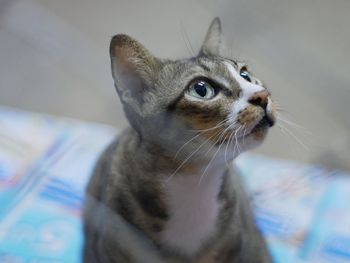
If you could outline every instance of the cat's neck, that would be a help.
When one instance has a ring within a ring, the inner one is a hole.
[[[164,185],[164,189],[168,203],[170,217],[165,226],[162,236],[163,242],[178,252],[190,256],[196,254],[208,240],[210,240],[218,231],[218,220],[221,207],[221,204],[218,198],[222,185],[222,181],[225,168],[205,169],[205,166],[200,173],[188,174],[179,174],[167,181]]]
[[[219,199],[219,194],[222,189],[224,175],[227,168],[221,159],[215,159],[204,158],[200,161],[196,160],[187,160],[185,165],[183,160],[178,160],[169,157],[172,153],[167,152],[162,148],[157,145],[152,145],[137,138],[133,148],[134,153],[133,159],[140,159],[138,163],[139,169],[143,173],[142,177],[149,176],[149,179],[159,186],[160,191],[158,197],[164,201],[164,207],[169,217],[165,222],[164,227],[160,234],[160,239],[163,244],[178,253],[188,256],[195,255],[203,246],[207,242],[218,232],[218,220],[222,205]],[[150,167],[155,167],[152,174],[147,173]]]
[[[146,154],[149,161],[155,161],[153,167],[159,167],[159,162],[168,162],[169,169],[159,170],[159,174],[151,175],[159,178],[163,197],[169,217],[165,223],[164,228],[160,235],[161,242],[170,249],[186,256],[194,256],[218,231],[218,220],[221,208],[221,203],[218,197],[222,187],[224,174],[227,168],[225,162],[218,156],[211,158],[206,156],[199,160],[183,159],[174,160],[168,156],[174,153],[155,151],[151,152],[148,150]],[[149,149],[150,144],[146,147],[140,147],[144,149]],[[155,144],[152,149],[158,149]]]

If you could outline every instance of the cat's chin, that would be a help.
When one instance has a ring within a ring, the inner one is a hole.
[[[269,128],[264,126],[262,127],[255,127],[250,134],[254,139],[255,140],[261,142],[263,142],[267,135],[268,131]]]
[[[264,141],[268,133],[269,128],[267,127],[254,127],[251,132],[239,140],[239,144],[243,145],[240,147],[244,149],[242,150],[245,151],[251,150],[261,145]]]
[[[269,129],[271,127],[274,125],[274,121],[272,119],[265,117],[261,119],[250,132],[250,133],[245,136],[245,138],[243,138],[243,141],[248,138],[251,139],[248,141],[253,141],[256,146],[252,146],[255,147],[262,143],[266,137]]]

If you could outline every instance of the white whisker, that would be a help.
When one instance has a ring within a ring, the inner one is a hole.
[[[226,119],[225,119],[217,124],[213,127],[206,129],[194,129],[189,131],[199,132],[203,132],[213,130],[218,128],[221,127],[227,123],[224,123],[228,121],[227,117]]]
[[[302,130],[310,135],[312,135],[312,132],[311,132],[305,127],[296,123],[286,119],[280,116],[277,116],[277,119],[285,123],[291,125],[289,126],[293,126]]]
[[[206,143],[210,141],[210,139],[216,136],[217,136],[220,131],[217,132],[213,135],[211,136],[202,143],[199,147],[186,157],[186,158],[178,167],[168,178],[166,181],[167,182],[169,182],[174,175],[178,172],[189,159],[203,147]]]
[[[246,132],[248,131],[245,123],[243,127],[244,127],[242,138],[243,145],[245,145],[245,140]]]
[[[229,164],[227,160],[227,153],[228,147],[231,143],[232,137],[234,136],[234,132],[231,132],[230,136],[227,143],[226,142],[225,157],[225,162],[227,167],[229,167]]]
[[[201,132],[200,133],[196,135],[189,140],[180,147],[176,153],[174,157],[175,160],[176,158],[183,148],[187,145],[192,141],[194,140],[204,133],[208,131],[213,130],[219,128],[224,125],[225,125],[225,124],[227,120],[226,118],[225,120],[224,120],[220,122],[215,126],[211,128],[203,130],[197,130]]]
[[[309,150],[309,148],[298,138],[296,138],[298,137],[293,134],[295,133],[293,133],[281,124],[278,124],[278,127],[287,134],[293,138],[303,147],[305,148],[303,149]]]
[[[190,42],[186,31],[185,30],[185,29],[182,23],[180,23],[181,27],[181,35],[186,46],[186,47],[188,50],[191,56],[195,56],[195,53],[193,48]]]
[[[210,152],[213,147],[220,141],[225,134],[230,128],[232,124],[228,126],[228,128],[227,126],[223,132],[222,130],[222,132],[218,138],[212,145],[209,149],[205,154],[206,155]],[[234,122],[233,124],[235,124]]]
[[[240,147],[238,142],[238,138],[237,135],[239,131],[242,127],[241,125],[235,132],[234,138],[235,140],[234,153],[236,150],[237,147],[237,152],[235,153],[239,153],[238,154],[242,151],[240,151]]]
[[[207,170],[210,166],[210,165],[215,158],[219,151],[225,140],[228,135],[226,135],[224,141],[220,143],[220,144],[217,151],[216,151],[214,155],[211,159],[207,165],[205,169],[200,177],[198,184],[199,186],[202,180],[205,176]],[[225,132],[221,133],[224,134],[224,133]]]

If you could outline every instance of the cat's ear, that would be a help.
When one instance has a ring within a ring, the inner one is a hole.
[[[122,101],[126,101],[135,100],[142,101],[144,93],[150,86],[159,67],[159,61],[141,44],[132,38],[124,34],[120,34],[113,37],[110,44],[110,52],[112,73],[116,88]]]
[[[211,23],[208,30],[203,44],[200,51],[199,55],[214,56],[220,56],[222,53],[223,46],[222,33],[221,21],[217,16]]]

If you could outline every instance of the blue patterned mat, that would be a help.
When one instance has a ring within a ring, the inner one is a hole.
[[[80,262],[80,251],[82,243],[82,237],[80,216],[84,190],[90,173],[98,155],[116,134],[116,130],[108,126],[86,123],[75,120],[55,118],[51,116],[30,113],[0,107],[0,262],[5,263],[35,262],[56,263],[62,262],[71,263]],[[272,159],[246,153],[237,160],[237,167],[245,181],[247,188],[252,198],[257,223],[266,237],[276,262],[286,263],[291,262],[350,262],[350,175],[337,171],[329,172],[319,167],[303,165],[284,160]]]

